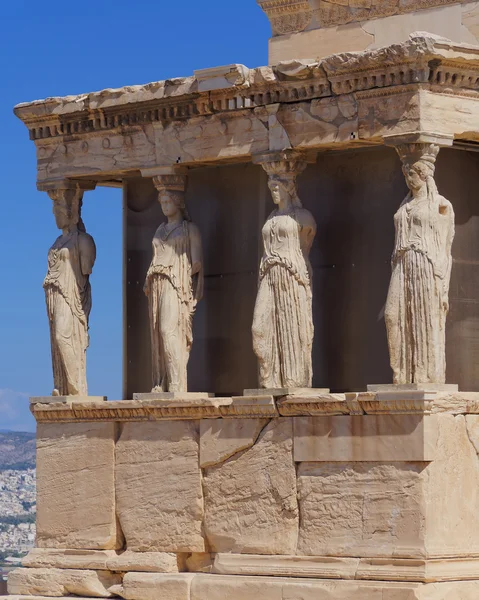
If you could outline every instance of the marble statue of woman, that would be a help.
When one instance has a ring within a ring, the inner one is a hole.
[[[96,248],[92,237],[86,233],[81,216],[82,192],[78,189],[51,190],[49,194],[53,201],[53,210],[57,226],[62,232],[50,249],[48,255],[48,272],[44,281],[47,310],[50,327],[54,385],[53,396],[87,395],[86,366],[86,351],[89,344],[88,324],[91,307],[91,289],[89,279],[96,257]]]
[[[264,251],[260,266],[258,291],[252,329],[254,350],[259,362],[259,379],[262,388],[312,387],[312,348],[313,340],[312,299],[312,271],[308,256],[316,233],[316,223],[311,213],[302,207],[296,191],[296,177],[307,165],[301,161],[281,160],[262,163],[269,176],[268,184],[273,200],[277,207],[269,216],[262,230]]]
[[[407,144],[397,148],[403,163],[403,170],[407,185],[410,191],[394,217],[396,236],[392,262],[392,273],[385,315],[391,364],[395,384],[422,383],[445,383],[446,371],[445,348],[445,326],[449,305],[448,299],[452,262],[451,248],[455,232],[454,212],[451,203],[439,194],[434,180],[435,162],[440,148],[431,144]]]
[[[190,221],[184,203],[184,189],[182,183],[175,190],[173,185],[163,188],[158,178],[154,178],[159,194],[159,199],[163,213],[168,219],[159,226],[153,238],[153,258],[146,277],[145,292],[148,296],[152,354],[152,362],[153,392],[187,392],[187,366],[192,343],[192,321],[195,308],[203,293],[203,266],[201,238],[197,226]]]

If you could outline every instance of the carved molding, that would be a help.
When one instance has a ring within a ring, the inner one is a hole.
[[[56,192],[63,193],[68,190],[77,190],[82,192],[95,190],[97,184],[95,181],[87,180],[78,180],[61,179],[57,180],[50,180],[36,183],[38,191],[43,191],[48,193],[52,198],[51,194],[55,194]]]
[[[157,167],[142,169],[141,173],[143,177],[152,177],[153,182],[158,192],[169,191],[185,192],[187,183],[187,177],[188,169],[182,166],[174,166]]]
[[[313,396],[287,396],[276,398],[270,396],[254,397],[232,397],[206,399],[200,402],[135,400],[100,402],[75,402],[71,397],[60,403],[31,404],[31,410],[37,422],[46,422],[140,421],[214,419],[221,418],[272,418],[294,416],[322,416],[376,414],[427,414],[440,413],[463,414],[479,414],[479,393],[416,391],[402,394],[397,392],[385,393],[368,392],[335,394],[320,394]]]
[[[15,112],[30,130],[30,137],[39,144],[38,155],[39,162],[44,157],[46,144],[62,142],[57,154],[68,156],[67,142],[79,140],[88,145],[88,138],[109,131],[119,132],[131,146],[132,133],[148,124],[156,124],[161,128],[172,122],[189,120],[193,117],[206,117],[221,113],[250,110],[275,104],[288,104],[356,93],[367,94],[396,93],[408,85],[424,84],[436,93],[479,97],[479,50],[472,46],[457,44],[418,33],[407,42],[360,53],[345,53],[327,57],[320,62],[297,61],[249,70],[249,86],[241,85],[199,93],[194,78],[155,83],[154,92],[151,84],[118,90],[109,90],[76,97],[54,98],[17,106]],[[103,138],[103,149],[108,150],[108,138]]]
[[[315,157],[308,157],[301,152],[285,150],[281,152],[273,152],[257,155],[253,157],[253,163],[260,164],[269,176],[277,176],[292,179],[294,179],[304,171],[308,162],[315,162]]]
[[[413,12],[419,10],[461,3],[464,4],[475,0],[309,0],[313,7],[313,14],[320,26],[324,28],[347,24],[348,23],[368,20]]]
[[[272,29],[273,36],[289,34],[300,32],[307,28],[310,24],[312,20],[312,10],[307,0],[258,0],[258,3],[269,18]]]

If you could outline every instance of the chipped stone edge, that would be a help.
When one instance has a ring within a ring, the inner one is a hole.
[[[450,393],[427,391],[413,391],[409,392],[368,392],[333,394],[322,394],[315,396],[287,396],[276,399],[270,396],[256,397],[233,397],[208,399],[192,402],[162,402],[133,400],[83,403],[77,402],[68,402],[31,405],[31,411],[38,423],[55,422],[127,421],[187,420],[229,418],[272,418],[296,416],[375,415],[386,414],[434,414],[438,413],[461,414],[479,414],[479,392],[458,392]]]
[[[140,126],[148,122],[165,122],[228,111],[244,110],[277,103],[288,103],[386,88],[396,90],[406,85],[425,84],[434,87],[434,91],[478,96],[476,81],[479,74],[479,47],[468,44],[460,44],[426,33],[416,33],[406,42],[368,51],[342,53],[326,57],[318,62],[307,60],[286,61],[272,67],[261,67],[249,70],[242,65],[231,65],[196,72],[196,77],[181,78],[72,96],[50,98],[19,104],[13,111],[29,127],[31,139],[45,141],[72,135],[81,135],[128,126]],[[209,82],[208,91],[200,91],[200,84],[205,87],[205,81]]]

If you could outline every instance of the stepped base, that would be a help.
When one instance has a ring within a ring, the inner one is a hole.
[[[321,580],[275,577],[263,577],[183,573],[179,574],[127,573],[115,597],[124,597],[130,600],[226,600],[255,600],[260,598],[264,600],[296,599],[307,600],[448,600],[476,600],[479,596],[479,580],[446,582],[442,583],[405,583],[390,581],[365,581],[325,579]],[[5,600],[47,600],[52,596],[24,595],[19,594],[1,598]],[[83,596],[62,596],[67,600],[87,600]]]

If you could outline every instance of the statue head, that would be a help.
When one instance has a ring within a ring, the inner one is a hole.
[[[282,200],[286,204],[290,203],[295,206],[302,206],[297,193],[295,177],[286,177],[283,175],[270,174],[268,181],[268,186],[272,196],[273,202],[278,206]]]
[[[261,163],[268,175],[268,186],[271,192],[274,203],[278,205],[283,200],[284,205],[289,203],[295,206],[301,207],[302,205],[297,193],[297,186],[296,181],[297,175],[303,171],[306,166],[306,162],[295,158],[280,157],[276,160],[269,160]]]
[[[84,226],[81,217],[81,210],[83,193],[78,186],[76,189],[55,189],[48,192],[50,197],[53,201],[53,212],[57,227],[62,230],[78,227],[79,229],[84,230]]]
[[[158,198],[164,215],[169,218],[173,218],[180,212],[184,220],[190,220],[190,218],[185,203],[186,176],[182,174],[167,174],[153,177],[153,182],[158,192]]]
[[[184,200],[184,192],[175,190],[165,189],[159,192],[158,198],[164,215],[168,218],[174,218],[176,216],[181,214],[182,218],[189,221],[189,217]]]
[[[436,187],[434,182],[435,166],[436,160],[439,150],[438,146],[431,144],[406,144],[398,147],[398,151],[403,164],[402,168],[406,183],[411,192],[416,192],[425,187],[436,192]]]

